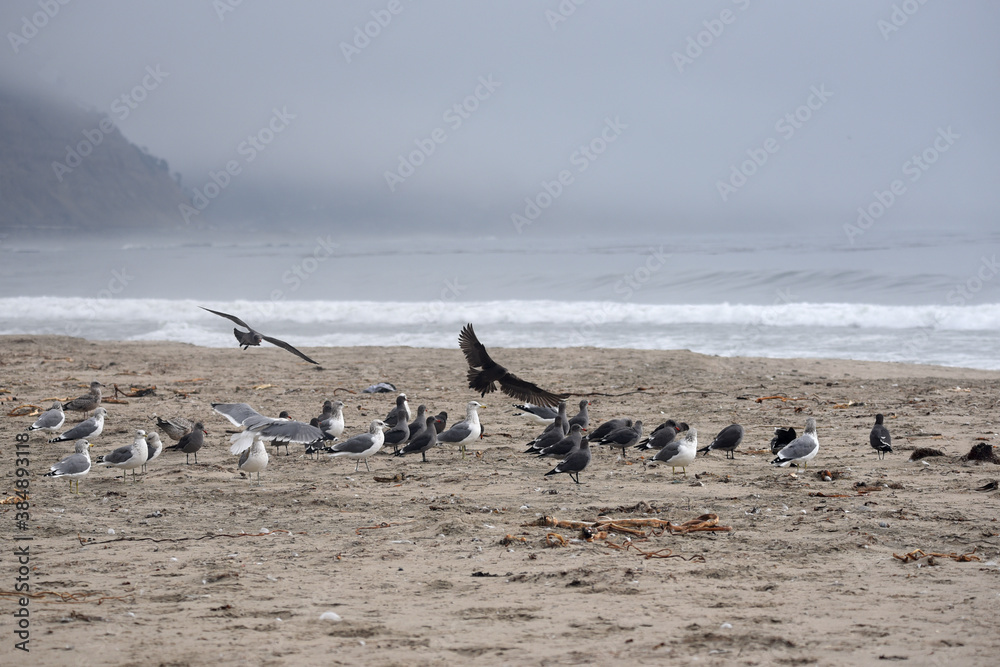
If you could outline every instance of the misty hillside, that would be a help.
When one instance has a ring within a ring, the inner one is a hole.
[[[108,117],[99,113],[56,104],[41,98],[0,89],[0,230],[105,230],[111,228],[150,229],[179,226],[185,223],[178,208],[189,201],[171,175],[166,161],[147,154],[126,140]]]

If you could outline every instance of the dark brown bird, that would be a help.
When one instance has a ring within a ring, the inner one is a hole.
[[[252,328],[236,316],[213,310],[207,308],[201,307],[202,309],[230,320],[249,331],[244,332],[234,328],[234,334],[241,347],[245,350],[250,346],[259,346],[262,341],[266,341],[274,345],[282,348],[298,356],[308,362],[318,365],[318,363],[288,343],[279,339],[261,334]]]
[[[197,451],[201,449],[204,443],[204,437],[207,432],[201,422],[197,422],[191,431],[181,437],[177,444],[169,447],[167,449],[183,451],[186,455],[186,463],[189,463],[189,458],[190,454],[194,454],[196,465],[197,463]]]
[[[532,383],[519,378],[491,359],[484,345],[478,340],[470,322],[463,328],[459,337],[459,344],[470,367],[468,374],[469,386],[484,397],[488,393],[496,391],[498,382],[502,392],[518,400],[555,407],[569,395],[557,395],[542,389]]]

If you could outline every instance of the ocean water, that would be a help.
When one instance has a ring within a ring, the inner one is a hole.
[[[199,309],[199,305],[236,314],[261,331],[301,346],[405,345],[419,347],[456,347],[459,328],[472,321],[487,347],[622,347],[644,349],[684,349],[724,356],[813,357],[897,361],[1000,370],[1000,234],[911,233],[901,240],[862,237],[851,244],[844,235],[798,237],[751,234],[664,236],[519,237],[375,236],[340,237],[320,231],[248,236],[230,232],[203,233],[197,236],[7,238],[0,240],[0,334],[65,334],[103,340],[173,340],[209,346],[235,346],[230,322]]]

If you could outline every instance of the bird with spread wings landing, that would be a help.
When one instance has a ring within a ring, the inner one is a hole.
[[[245,350],[250,346],[259,346],[262,341],[266,341],[274,345],[282,348],[298,356],[308,362],[318,365],[318,363],[291,345],[279,339],[261,334],[252,328],[236,316],[198,306],[207,311],[233,321],[234,323],[247,329],[249,331],[244,332],[234,328],[234,334],[240,345]]]
[[[484,345],[478,340],[471,324],[467,324],[462,330],[459,337],[459,345],[470,367],[468,374],[469,386],[483,396],[497,390],[497,382],[501,391],[509,396],[522,401],[528,401],[537,405],[556,406],[569,395],[558,395],[542,389],[532,383],[519,378],[491,359]]]

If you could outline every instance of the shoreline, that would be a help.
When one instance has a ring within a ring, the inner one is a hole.
[[[523,445],[542,429],[514,414],[514,400],[493,393],[482,399],[466,387],[464,356],[456,348],[300,348],[323,365],[322,372],[279,348],[207,348],[181,343],[91,341],[58,336],[0,336],[4,416],[17,404],[77,396],[95,378],[113,390],[156,385],[155,394],[104,405],[110,413],[103,434],[92,442],[94,458],[131,441],[136,429],[154,430],[153,414],[203,420],[209,432],[197,466],[166,450],[135,483],[96,465],[80,482],[81,495],[70,494],[65,480],[40,477],[68,448],[30,436],[32,590],[74,594],[88,603],[31,600],[31,648],[44,664],[77,664],[116,636],[101,662],[124,665],[151,659],[174,664],[244,664],[246,641],[256,645],[256,661],[328,662],[331,650],[345,663],[438,664],[458,658],[471,664],[589,662],[609,655],[642,665],[666,660],[870,664],[883,657],[990,665],[999,645],[992,626],[994,598],[983,592],[1000,578],[1000,492],[975,490],[1000,475],[1000,467],[959,460],[975,442],[997,442],[997,371],[883,362],[705,356],[691,352],[590,348],[488,348],[495,361],[548,390],[588,395],[592,425],[621,415],[645,421],[647,432],[669,416],[697,427],[700,448],[729,422],[744,424],[746,437],[730,461],[717,452],[697,458],[686,474],[599,446],[578,487],[565,475],[543,477],[557,462],[526,457]],[[352,460],[307,457],[301,445],[270,459],[259,486],[248,484],[228,450],[231,425],[209,407],[212,402],[247,402],[267,416],[285,410],[307,422],[327,398],[344,400],[348,436],[389,412],[397,394],[351,394],[379,381],[393,382],[416,405],[460,419],[468,399],[482,400],[485,435],[463,460],[456,450],[435,447],[426,458],[377,455],[356,474]],[[729,531],[639,537],[619,534],[587,543],[571,529],[533,527],[540,515],[589,522],[601,515],[680,522],[713,513]],[[801,427],[809,416],[817,420],[821,451],[805,470],[773,468],[768,443],[775,426]],[[34,418],[3,417],[0,444],[5,498],[15,492],[15,439]],[[875,412],[885,413],[895,449],[881,462],[867,443]],[[907,564],[895,557],[915,550],[980,558],[963,562],[944,557]],[[906,461],[913,449],[929,445],[946,454],[923,464]],[[0,521],[13,526],[14,506],[3,505]],[[644,553],[671,553],[682,558],[645,558]],[[342,621],[319,620],[332,610]]]

